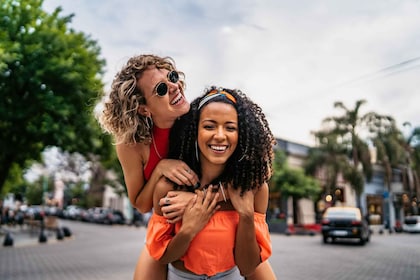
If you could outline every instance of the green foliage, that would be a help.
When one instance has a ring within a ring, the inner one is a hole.
[[[44,190],[46,193],[51,192],[52,192],[53,188],[53,182],[52,178],[41,177],[37,181],[33,183],[28,185],[24,194],[26,200],[29,206],[30,205],[40,205],[44,203]]]
[[[274,184],[273,190],[282,192],[280,193],[286,197],[290,196],[297,199],[302,198],[310,198],[314,200],[322,190],[317,180],[312,177],[305,175],[303,170],[290,168],[286,162],[284,153],[278,150],[275,152],[274,171],[272,182],[273,186]]]
[[[42,205],[43,203],[43,189],[42,184],[38,183],[35,183],[28,187],[25,197],[27,201],[28,205]]]
[[[12,164],[10,171],[8,175],[8,179],[4,185],[3,189],[2,189],[0,194],[0,198],[5,196],[8,193],[12,193],[17,194],[21,193],[21,194],[25,192],[25,183],[23,179],[22,172],[21,168],[16,164]]]
[[[341,173],[343,173],[350,168],[350,164],[347,149],[340,141],[341,137],[340,135],[334,132],[328,132],[320,131],[315,133],[316,136],[320,144],[316,147],[311,148],[306,161],[304,167],[306,173],[315,176],[322,170],[324,181],[324,187],[326,192],[329,193],[336,187],[337,176]]]
[[[13,163],[24,168],[28,159],[39,160],[42,150],[48,146],[57,146],[69,152],[77,151],[83,154],[93,153],[108,156],[111,144],[110,136],[103,134],[92,113],[95,104],[103,88],[102,77],[105,61],[100,58],[100,49],[96,42],[87,36],[68,27],[74,15],[60,16],[61,8],[57,8],[53,13],[47,14],[42,8],[43,0],[4,0],[0,5],[0,131],[0,145],[3,149],[0,155],[0,190],[2,187]]]
[[[82,182],[77,182],[79,183],[69,185],[65,190],[65,199],[64,204],[67,205],[73,204],[86,208],[87,206],[87,201],[86,190],[85,190]]]
[[[363,173],[358,170],[353,166],[350,166],[349,168],[344,171],[343,176],[346,181],[349,182],[355,191],[358,197],[363,193],[365,181]]]
[[[335,186],[338,174],[342,174],[352,186],[358,195],[358,203],[360,206],[360,195],[363,191],[365,178],[369,181],[372,176],[372,167],[369,148],[368,144],[360,138],[359,134],[369,116],[375,116],[379,121],[384,117],[372,112],[362,115],[360,111],[361,106],[365,104],[366,100],[358,100],[353,109],[349,109],[341,102],[335,102],[334,107],[342,110],[342,114],[338,116],[324,118],[323,123],[326,129],[316,132],[315,135],[319,141],[319,145],[310,153],[305,170],[310,174],[318,170],[323,170],[327,177],[325,188],[328,194]],[[360,174],[359,167],[362,167],[363,174]]]
[[[391,116],[381,115],[374,112],[370,112],[362,115],[360,111],[361,106],[367,102],[364,100],[358,100],[353,109],[349,109],[341,102],[336,102],[334,106],[342,110],[342,114],[335,117],[328,117],[324,119],[325,129],[314,133],[319,143],[317,147],[310,149],[305,166],[306,173],[314,175],[321,170],[325,181],[325,192],[330,194],[336,183],[338,174],[342,174],[344,178],[353,188],[356,192],[359,206],[360,204],[360,196],[363,192],[365,179],[370,180],[372,176],[372,166],[369,145],[373,145],[376,149],[377,162],[383,166],[386,174],[385,181],[389,188],[392,178],[392,168],[398,168],[404,173],[411,169],[415,171],[415,167],[418,162],[415,158],[415,146],[412,141],[416,142],[420,133],[420,129],[414,129],[407,140],[396,126],[395,121]],[[360,138],[363,134],[367,135],[366,139]],[[417,170],[413,175],[418,178]],[[416,130],[419,133],[416,137]]]

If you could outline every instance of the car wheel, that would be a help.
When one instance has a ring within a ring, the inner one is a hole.
[[[364,245],[365,245],[366,240],[362,237],[361,236],[359,243],[359,244],[363,246]]]
[[[326,244],[328,243],[328,237],[327,236],[323,236],[323,243]]]

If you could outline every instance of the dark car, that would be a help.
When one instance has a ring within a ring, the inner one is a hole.
[[[135,225],[137,227],[142,226],[147,227],[148,225],[149,220],[152,214],[152,212],[151,211],[143,214],[134,208],[133,209],[133,216],[131,221],[131,225]]]
[[[109,208],[95,207],[93,213],[93,222],[102,224],[106,224],[110,225],[115,224],[124,224],[125,222],[125,218],[122,212],[114,209]]]
[[[359,208],[353,207],[338,207],[329,207],[325,212],[322,219],[322,234],[324,243],[328,243],[329,238],[333,242],[339,239],[358,239],[360,244],[363,245],[370,240],[370,231],[368,223],[366,219],[364,219]]]

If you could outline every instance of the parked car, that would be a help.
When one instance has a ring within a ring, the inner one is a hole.
[[[137,227],[143,226],[147,227],[148,225],[149,220],[152,214],[152,212],[151,211],[143,214],[138,211],[137,209],[133,208],[133,216],[130,224],[133,225],[135,225]]]
[[[66,207],[63,212],[63,217],[66,219],[76,220],[80,220],[81,219],[80,216],[83,209],[80,207],[76,205],[70,205]]]
[[[405,217],[403,227],[402,225],[403,229],[404,232],[415,233],[417,232],[420,233],[420,215],[412,215],[414,216],[409,216]]]
[[[43,219],[46,214],[46,212],[44,206],[40,205],[32,205],[28,207],[25,214],[25,218],[28,218],[34,220],[43,220]]]
[[[363,218],[360,209],[356,207],[338,206],[334,207],[329,207],[325,212],[322,219],[322,229],[321,227],[323,242],[328,243],[329,238],[333,242],[339,239],[359,239],[359,243],[363,245],[370,240],[370,234],[371,234],[367,220]]]
[[[114,209],[109,208],[95,207],[93,213],[93,222],[103,224],[110,224],[108,225],[117,224],[124,224],[125,222],[125,218],[122,212]]]
[[[80,217],[80,221],[87,222],[94,222],[93,216],[95,208],[89,208],[87,209],[81,209],[79,216]]]

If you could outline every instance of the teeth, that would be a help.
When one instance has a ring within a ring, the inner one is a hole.
[[[181,93],[177,93],[179,94],[172,100],[171,105],[174,105],[178,103],[183,97]]]
[[[210,148],[214,150],[221,151],[225,151],[227,148],[227,146],[217,146],[211,145]]]

